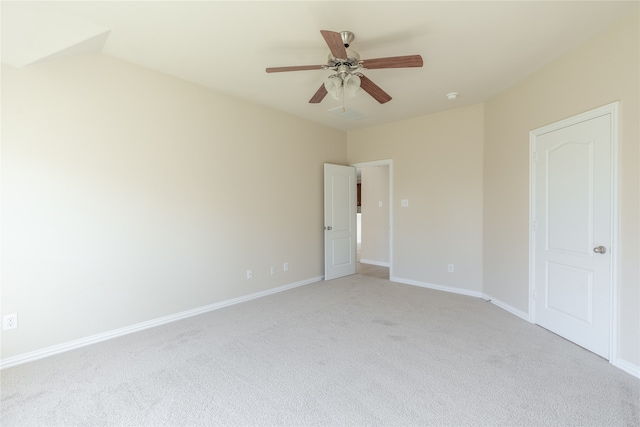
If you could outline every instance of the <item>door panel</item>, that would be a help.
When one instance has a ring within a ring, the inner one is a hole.
[[[593,272],[588,270],[547,262],[546,293],[545,291],[546,298],[545,305],[547,309],[556,311],[557,313],[572,317],[577,320],[592,325],[593,282]]]
[[[534,269],[536,298],[535,305],[535,317],[536,323],[608,359],[610,344],[611,252],[597,253],[593,249],[601,245],[610,248],[612,241],[611,226],[612,190],[611,157],[612,147],[610,114],[606,114],[536,136],[534,150],[538,159],[535,163],[534,181],[535,195],[534,230],[535,264]]]
[[[324,228],[325,262],[325,280],[328,280],[356,273],[356,171],[355,167],[328,164],[324,164]]]
[[[332,246],[332,266],[340,266],[351,263],[353,258],[351,255],[351,250],[352,242],[350,238],[339,238],[331,240]]]
[[[547,209],[546,216],[548,227],[548,249],[569,253],[590,255],[591,251],[590,245],[592,241],[593,219],[591,209],[593,190],[593,141],[587,141],[582,143],[572,142],[562,143],[547,152]]]

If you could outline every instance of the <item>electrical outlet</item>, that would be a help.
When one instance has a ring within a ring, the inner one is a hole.
[[[246,271],[246,275],[247,279],[251,279],[253,277],[253,273],[251,269],[249,269]]]
[[[271,272],[271,276],[272,275],[276,274],[276,267],[272,266],[270,272]]]
[[[14,329],[18,327],[18,322],[17,313],[12,313],[14,314],[10,314],[3,316],[3,330],[7,330]]]
[[[289,266],[288,262],[284,262],[283,267],[283,271],[288,271],[289,267]]]
[[[452,273],[453,271],[454,273],[454,264],[448,264],[448,272]]]

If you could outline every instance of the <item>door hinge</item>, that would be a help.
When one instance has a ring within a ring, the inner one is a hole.
[[[538,158],[537,152],[533,152],[532,154],[533,158],[533,161],[536,162],[537,162]]]
[[[532,227],[533,231],[537,231],[537,221],[534,220],[532,223]]]

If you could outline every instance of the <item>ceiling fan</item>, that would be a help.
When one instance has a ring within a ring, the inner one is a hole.
[[[358,53],[348,48],[355,37],[353,33],[349,31],[338,32],[321,30],[321,33],[331,52],[326,65],[311,65],[276,67],[266,68],[266,73],[312,70],[331,70],[336,72],[325,81],[309,101],[309,103],[320,103],[329,92],[337,99],[339,94],[353,94],[359,87],[364,90],[381,104],[391,101],[392,97],[360,72],[360,70],[395,68],[422,67],[423,61],[421,55],[414,55],[369,59],[361,60]]]

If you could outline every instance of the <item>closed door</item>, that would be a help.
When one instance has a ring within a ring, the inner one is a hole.
[[[356,223],[356,171],[354,167],[329,164],[324,164],[324,235],[325,257],[325,281],[356,273],[356,234],[357,230]]]
[[[610,348],[612,269],[612,114],[606,114],[536,135],[533,141],[535,198],[533,232],[535,251],[534,276],[535,322],[542,326],[605,358],[609,358]]]

